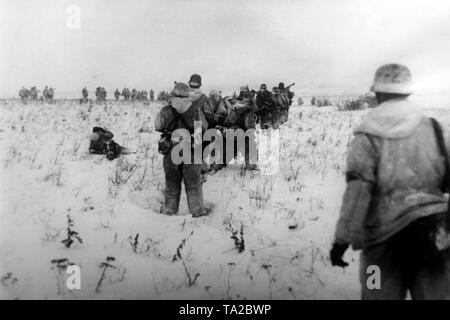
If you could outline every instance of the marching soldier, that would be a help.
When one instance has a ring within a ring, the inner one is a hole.
[[[85,86],[82,90],[82,98],[81,103],[87,103],[88,99],[88,95],[89,95],[88,91],[86,87]]]
[[[273,87],[272,90],[273,111],[272,116],[272,124],[274,129],[278,129],[281,124],[281,116],[282,112],[283,102],[280,97],[280,94],[279,87]]]
[[[154,100],[154,92],[152,88],[150,91],[150,101],[153,102]]]
[[[256,96],[255,102],[258,109],[257,113],[260,119],[260,125],[262,129],[266,129],[272,127],[273,115],[274,112],[273,97],[271,92],[267,90],[266,84],[261,84],[260,89]]]
[[[134,87],[131,92],[131,100],[134,102],[137,98],[138,93],[136,89]]]
[[[35,87],[37,86],[33,86],[32,88],[31,86],[30,92],[30,96],[32,101],[36,101],[38,98],[38,92],[39,92],[37,88]]]
[[[278,87],[278,91],[279,93],[275,96],[276,102],[279,107],[280,112],[279,115],[280,124],[281,124],[285,123],[288,119],[289,112],[289,108],[292,103],[293,93],[289,91],[289,89],[285,87],[284,83],[280,82]]]
[[[116,89],[114,93],[115,99],[117,102],[120,98],[120,93],[118,89]]]
[[[220,91],[216,90],[211,90],[209,97],[204,106],[204,113],[206,118],[208,122],[208,128],[214,128],[218,126],[224,126],[228,113],[226,105],[224,99],[223,99]]]
[[[240,91],[239,95],[235,98],[235,100],[245,102],[250,104],[253,103],[253,93],[250,91],[248,86],[246,85],[240,87]]]
[[[29,90],[24,87],[22,87],[22,88],[19,92],[19,94],[20,98],[23,103],[26,103],[29,97]]]
[[[129,99],[129,93],[127,88],[125,88],[127,87],[123,88],[122,92],[122,96],[123,96],[125,101],[128,101]]]
[[[225,101],[229,106],[229,111],[228,116],[225,122],[225,127],[232,129],[242,129],[244,132],[250,129],[254,130],[256,128],[257,120],[257,116],[256,114],[258,110],[253,101],[253,94],[249,91],[247,86],[241,86],[240,95],[235,99],[231,98]],[[245,165],[246,169],[252,170],[256,170],[256,164],[250,163],[250,141],[245,138],[245,151],[244,149]],[[248,139],[256,139],[253,131],[253,137]],[[238,151],[235,147],[235,157]]]
[[[208,123],[208,128],[215,128],[223,131],[228,114],[227,105],[225,101],[222,97],[221,92],[217,90],[211,90],[209,97],[205,104],[203,109],[206,119]],[[222,169],[224,165],[220,164],[214,163],[210,168],[215,171]],[[209,144],[209,142],[203,142],[203,148],[206,148]],[[226,161],[224,152],[223,154],[223,162]],[[224,138],[222,142],[225,142]],[[205,168],[202,169],[205,170]]]
[[[49,99],[48,94],[48,87],[47,84],[43,90],[43,94],[44,100],[46,102],[48,102]]]

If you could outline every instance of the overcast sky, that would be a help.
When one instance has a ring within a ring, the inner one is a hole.
[[[296,82],[295,91],[298,95],[356,93],[367,91],[376,68],[382,63],[399,62],[408,65],[412,70],[419,92],[446,92],[450,87],[450,0],[374,0],[365,1],[357,0],[271,1],[267,0],[233,1],[117,0],[0,0],[0,97],[16,96],[20,87],[36,85],[41,88],[46,84],[56,87],[56,97],[78,94],[85,85],[92,91],[98,86],[105,86],[110,92],[117,87],[170,89],[174,81],[187,81],[191,73],[201,73],[205,91],[216,88],[228,93],[238,89],[242,83],[255,88],[262,82],[272,86],[283,80],[286,84]],[[67,9],[71,4],[81,8],[81,27],[78,31],[67,28]]]

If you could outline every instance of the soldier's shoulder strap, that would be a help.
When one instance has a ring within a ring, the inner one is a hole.
[[[448,152],[446,147],[443,129],[437,120],[433,118],[430,118],[433,128],[435,135],[436,140],[439,150],[440,155],[445,165],[445,173],[443,181],[443,190],[448,192],[450,188],[450,164]]]

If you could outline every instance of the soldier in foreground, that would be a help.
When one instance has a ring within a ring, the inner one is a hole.
[[[203,131],[206,130],[208,125],[202,110],[206,98],[199,89],[201,84],[201,80],[191,78],[191,85],[198,88],[189,88],[186,83],[176,83],[174,88],[171,94],[170,103],[162,108],[156,117],[155,126],[156,130],[162,133],[159,143],[159,152],[164,155],[163,164],[166,184],[164,194],[165,199],[161,211],[162,214],[171,215],[176,215],[178,212],[181,193],[181,183],[184,181],[189,211],[193,217],[200,217],[208,214],[210,210],[204,207],[201,174],[201,170],[202,164],[195,164],[193,160],[189,163],[174,164],[171,155],[174,144],[172,140],[172,133],[177,129],[183,128],[189,131],[192,135],[194,132],[194,121],[201,121]],[[191,89],[196,89],[194,93]]]
[[[348,265],[342,258],[345,252],[350,245],[356,250],[362,249],[360,260],[360,279],[362,287],[362,299],[405,299],[408,290],[413,299],[450,299],[450,254],[448,249],[447,230],[448,209],[443,191],[448,162],[444,161],[449,151],[449,139],[445,134],[445,145],[442,129],[438,123],[422,114],[421,110],[407,99],[411,92],[411,73],[406,67],[398,64],[391,64],[380,67],[376,72],[372,89],[375,93],[378,105],[354,132],[354,137],[347,156],[347,170],[346,174],[347,186],[343,199],[340,216],[337,223],[334,243],[330,253],[332,265],[344,267]],[[369,266],[378,266],[381,273],[381,287],[370,290],[367,285],[367,281],[371,274],[367,272]]]

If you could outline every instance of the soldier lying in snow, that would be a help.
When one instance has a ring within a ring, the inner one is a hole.
[[[108,160],[113,160],[118,157],[122,154],[130,154],[134,152],[128,148],[121,146],[112,140],[114,134],[100,127],[94,127],[90,142],[89,153],[94,154],[104,154]]]

